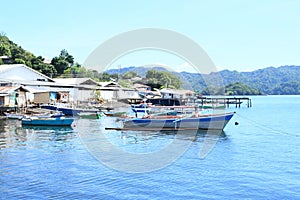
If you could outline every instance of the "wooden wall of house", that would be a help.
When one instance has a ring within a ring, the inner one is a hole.
[[[115,99],[115,91],[111,90],[100,90],[101,97],[105,100],[109,100],[110,102],[114,97]]]
[[[76,94],[73,95],[73,99],[75,102],[80,101],[88,101],[90,99],[94,98],[94,91],[96,90],[83,89],[81,89],[77,91]]]
[[[45,104],[50,103],[50,96],[49,92],[44,92],[42,93],[35,93],[34,96],[34,103],[37,104]]]

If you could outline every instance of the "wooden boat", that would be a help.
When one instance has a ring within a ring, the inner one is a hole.
[[[42,105],[41,107],[46,109],[53,110],[61,111],[64,115],[70,116],[74,116],[77,115],[82,112],[97,112],[100,110],[96,109],[89,109],[77,108],[67,107],[67,105],[64,106],[60,105]]]
[[[138,112],[149,113],[151,110],[147,104],[140,104],[136,105],[132,104],[131,107],[131,108],[133,112]]]
[[[121,117],[127,114],[125,113],[127,112],[104,112],[104,115],[110,117]]]
[[[14,119],[21,120],[24,116],[24,114],[18,113],[10,113],[4,112],[5,116],[9,119]]]
[[[82,118],[89,119],[100,119],[102,117],[102,113],[98,112],[81,112],[77,114]]]
[[[145,118],[137,118],[125,119],[123,122],[124,128],[133,128],[135,129],[140,128],[141,131],[144,128],[172,128],[177,129],[175,128],[202,129],[206,130],[211,129],[224,129],[224,128],[233,116],[235,112],[230,112],[232,113],[214,114],[201,115],[187,116],[170,115],[158,116],[149,116]]]
[[[203,109],[224,109],[227,107],[224,105],[206,105],[200,106],[202,105],[198,106]]]
[[[15,119],[20,120],[27,117],[31,116],[40,118],[44,118],[53,117],[51,118],[62,117],[63,115],[63,113],[58,111],[51,113],[47,112],[49,113],[42,113],[36,114],[38,113],[33,114],[17,113],[8,113],[6,112],[4,113],[8,119]]]
[[[32,117],[27,117],[22,119],[22,125],[29,125],[46,126],[71,126],[72,122],[73,124],[74,119],[72,118],[59,117],[55,118],[47,117],[48,118]]]

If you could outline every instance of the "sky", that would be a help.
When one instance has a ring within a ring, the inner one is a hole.
[[[241,71],[252,71],[271,66],[278,67],[284,65],[300,65],[300,11],[300,1],[296,0],[253,0],[249,1],[231,0],[212,0],[208,1],[200,0],[154,0],[150,1],[142,0],[93,0],[77,1],[63,0],[42,0],[14,0],[1,2],[0,23],[0,32],[4,33],[13,41],[32,53],[51,59],[59,54],[62,49],[66,49],[79,63],[84,63],[93,50],[104,42],[117,35],[129,31],[144,28],[153,28],[170,30],[182,34],[201,46],[219,70],[227,69]],[[142,50],[125,55],[112,63],[112,67],[120,66],[124,67],[133,66],[138,66],[157,63],[170,66],[176,71],[192,71],[186,60],[172,54],[156,50]]]

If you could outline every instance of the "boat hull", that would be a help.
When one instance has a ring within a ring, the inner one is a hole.
[[[59,107],[52,105],[42,105],[41,107],[46,109],[53,110],[61,111],[64,115],[71,116],[75,116],[82,112],[93,112],[95,113],[99,111],[98,109],[85,109],[75,108]]]
[[[67,118],[62,117],[58,118],[23,118],[22,121],[22,125],[28,125],[45,126],[71,126],[74,120],[73,118]]]
[[[181,128],[198,129],[206,129],[204,130],[212,129],[221,130],[225,127],[232,117],[233,117],[234,113],[226,113],[228,114],[218,115],[210,115],[201,117],[187,118],[181,118],[159,119],[151,119],[136,118],[124,121],[123,126],[124,124],[124,128],[142,128],[140,129],[147,128],[174,128],[174,129],[178,128],[183,129]]]
[[[101,117],[101,113],[91,112],[81,112],[77,114],[82,118],[89,119],[100,119]]]

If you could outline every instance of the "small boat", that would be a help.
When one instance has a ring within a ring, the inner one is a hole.
[[[65,115],[70,116],[75,116],[82,112],[96,112],[100,110],[98,109],[92,109],[94,108],[90,109],[86,108],[87,109],[82,108],[78,108],[68,107],[68,105],[59,104],[57,105],[42,105],[41,107],[46,109],[60,111]]]
[[[140,104],[136,105],[132,104],[131,107],[131,108],[133,112],[138,112],[149,113],[151,110],[147,104]]]
[[[143,130],[141,129],[146,128],[148,129],[151,128],[159,129],[157,128],[171,128],[178,129],[176,128],[185,129],[206,129],[204,130],[212,129],[216,129],[220,130],[224,129],[227,124],[233,116],[235,112],[230,112],[232,113],[215,114],[197,115],[199,114],[188,116],[171,115],[157,116],[149,116],[142,118],[137,118],[125,119],[123,122],[124,128],[131,128]]]
[[[73,118],[59,117],[54,118],[50,117],[43,118],[39,117],[27,117],[22,119],[22,125],[29,125],[46,126],[71,126],[74,120]]]
[[[53,117],[51,118],[62,117],[63,115],[63,113],[58,111],[55,112],[51,113],[48,113],[50,112],[44,113],[27,114],[23,113],[25,114],[19,113],[6,113],[6,112],[4,113],[8,119],[16,119],[20,120],[27,117],[31,116],[41,118]]]
[[[126,112],[104,112],[104,115],[110,117],[121,117],[126,115]]]
[[[98,112],[81,112],[77,114],[82,118],[91,119],[100,119],[102,117],[102,113]]]
[[[224,105],[200,105],[199,107],[203,109],[224,109],[227,107]]]
[[[5,116],[9,119],[14,119],[21,120],[24,116],[24,114],[18,113],[10,113],[4,112]]]

